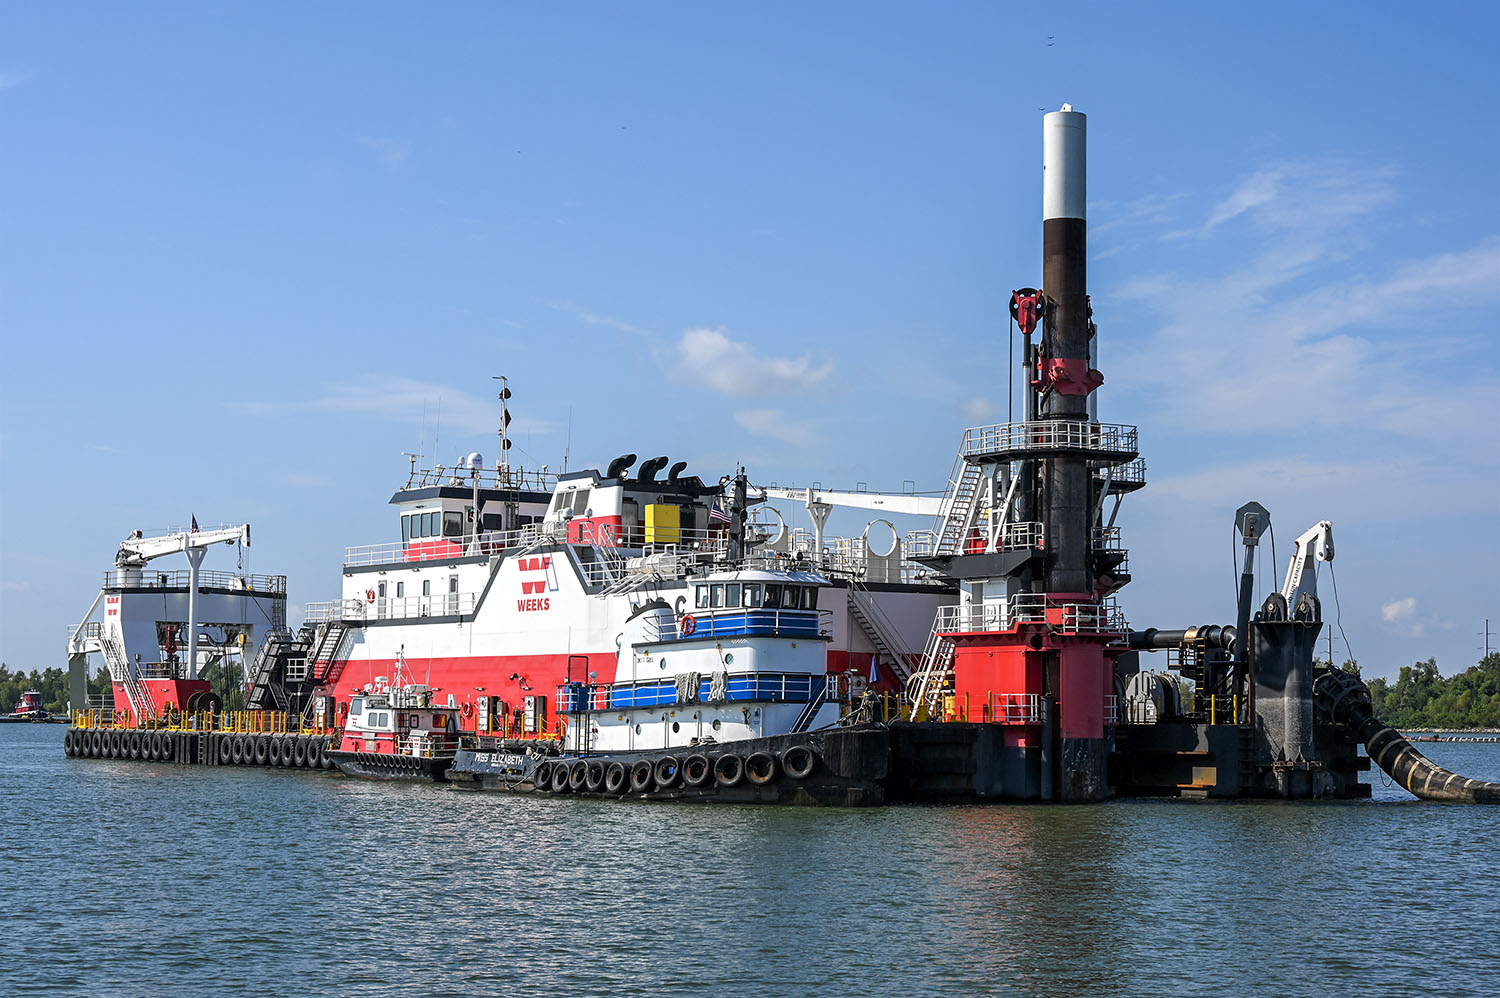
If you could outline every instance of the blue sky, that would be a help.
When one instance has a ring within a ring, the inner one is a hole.
[[[628,451],[687,459],[707,478],[745,461],[755,481],[941,488],[964,426],[1005,419],[1008,291],[1040,282],[1040,114],[1068,100],[1090,115],[1090,286],[1101,331],[1102,419],[1139,424],[1151,485],[1122,511],[1136,580],[1121,599],[1136,626],[1178,626],[1233,618],[1230,530],[1235,507],[1254,498],[1272,509],[1282,570],[1295,536],[1321,517],[1334,520],[1343,630],[1369,675],[1435,654],[1446,672],[1474,662],[1485,617],[1500,631],[1500,499],[1500,213],[1494,9],[1487,5],[1238,5],[761,4],[399,5],[8,4],[0,16],[0,656],[15,668],[62,664],[65,627],[85,610],[125,533],[199,520],[253,523],[252,569],[289,574],[294,604],[336,596],[343,546],[394,539],[389,497],[418,445],[445,463],[474,448],[495,457],[491,374],[511,377],[520,462],[558,467],[570,431],[575,468]]]

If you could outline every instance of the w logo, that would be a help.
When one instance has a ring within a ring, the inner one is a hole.
[[[521,585],[523,594],[539,594],[545,591],[546,580],[530,581],[522,580]]]
[[[523,558],[519,560],[518,571],[527,573],[538,572],[544,573],[549,569],[551,559],[549,555],[529,558]],[[523,594],[540,594],[546,591],[547,580],[544,574],[543,577],[534,580],[522,579],[521,584],[521,590]]]

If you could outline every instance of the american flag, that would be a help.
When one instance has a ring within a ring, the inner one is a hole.
[[[199,532],[199,526],[195,514],[192,514],[190,532],[194,533]]]
[[[709,513],[709,522],[727,525],[731,522],[731,518],[728,512],[723,508],[723,499],[717,499],[710,508]]]

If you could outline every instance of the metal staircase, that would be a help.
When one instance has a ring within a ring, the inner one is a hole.
[[[950,557],[961,553],[964,537],[972,521],[982,472],[979,465],[969,462],[960,454],[950,477],[950,489],[938,529],[934,556],[941,557]]]
[[[319,626],[306,659],[311,668],[310,679],[316,685],[330,685],[336,683],[343,669],[344,661],[338,658],[338,652],[349,629],[349,625],[341,619],[334,619]]]
[[[828,701],[829,685],[825,682],[816,694],[811,698],[790,729],[791,733],[800,733],[808,730],[820,709]]]
[[[289,631],[283,629],[269,633],[260,648],[248,674],[250,689],[246,705],[252,709],[288,709],[290,699],[284,683],[305,678],[292,676],[289,669],[284,668],[281,682],[276,680],[275,673],[278,663],[288,662],[300,651],[305,651],[300,641]]]
[[[952,640],[940,633],[935,622],[923,653],[921,667],[914,679],[915,688],[911,700],[911,720],[917,720],[923,717],[931,718],[935,712],[945,679],[951,672],[955,646]]]
[[[118,680],[125,690],[133,713],[137,721],[153,715],[154,711],[148,690],[140,681],[131,668],[124,648],[113,634],[101,631],[98,637],[99,644],[112,678]]]
[[[881,659],[890,663],[899,685],[904,688],[912,674],[909,666],[911,655],[894,624],[882,610],[865,585],[858,581],[851,581],[849,591],[849,608],[852,615],[876,649]]]

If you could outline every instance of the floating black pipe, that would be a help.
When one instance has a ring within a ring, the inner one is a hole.
[[[1350,725],[1365,744],[1369,758],[1399,784],[1420,799],[1444,802],[1476,804],[1500,804],[1500,783],[1464,778],[1432,763],[1400,734],[1375,717],[1366,685],[1357,677],[1341,670],[1327,670],[1320,673],[1314,683],[1314,694],[1334,721]]]

